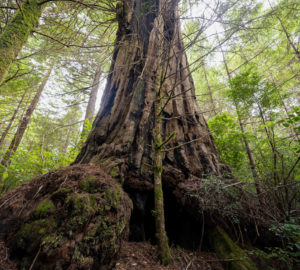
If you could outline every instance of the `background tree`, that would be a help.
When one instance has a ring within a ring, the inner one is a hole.
[[[0,36],[0,84],[2,83],[6,75],[11,64],[15,59],[25,43],[26,43],[30,33],[38,22],[43,8],[39,1],[35,0],[24,0],[11,21],[7,25],[3,31]]]

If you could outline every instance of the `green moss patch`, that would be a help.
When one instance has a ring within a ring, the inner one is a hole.
[[[14,202],[14,207],[8,206],[14,211],[7,211],[9,220],[16,217],[20,220],[17,234],[9,231],[5,235],[6,239],[10,239],[7,245],[10,250],[18,269],[29,269],[36,253],[40,253],[35,263],[34,269],[57,269],[111,269],[112,264],[119,251],[122,239],[127,239],[129,231],[128,225],[131,211],[131,203],[129,198],[124,192],[117,182],[97,166],[89,165],[74,165],[50,173],[20,187],[18,202]],[[37,197],[25,196],[27,190],[38,190],[41,186],[46,187],[43,192],[37,193]]]
[[[109,206],[110,204],[113,208],[118,210],[120,207],[120,203],[123,199],[123,193],[119,187],[117,186],[112,189],[108,189],[105,194],[105,198],[108,203]]]
[[[80,189],[83,191],[90,193],[96,193],[102,190],[103,188],[103,183],[95,178],[93,175],[90,175],[86,180],[82,180],[79,185]]]
[[[120,172],[119,167],[117,166],[113,167],[109,172],[109,173],[111,176],[111,177],[115,178],[115,177],[119,176]]]
[[[219,259],[223,261],[226,269],[231,270],[257,270],[256,266],[252,261],[247,255],[245,251],[232,241],[228,235],[219,227],[215,227],[211,233],[210,237],[212,245]]]
[[[38,242],[45,236],[52,232],[57,228],[57,224],[56,222],[53,218],[49,218],[47,219],[43,219],[34,221],[30,223],[25,224],[18,235],[18,239],[17,246],[22,249],[25,249],[27,245],[28,246],[34,245]]]
[[[36,209],[35,214],[38,218],[44,218],[53,213],[54,213],[55,208],[54,205],[50,200],[46,199],[45,199],[38,205]]]

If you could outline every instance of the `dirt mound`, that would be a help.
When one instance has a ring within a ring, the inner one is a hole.
[[[0,201],[0,241],[5,242],[6,247],[1,247],[1,252],[8,256],[8,247],[10,254],[9,259],[15,263],[19,269],[109,269],[120,250],[121,240],[128,237],[128,225],[132,205],[130,200],[116,181],[98,167],[90,165],[76,165],[60,169],[39,177],[7,194]],[[10,263],[7,256],[6,263]]]
[[[200,252],[196,252],[188,251],[183,249],[175,248],[171,248],[172,260],[168,266],[164,266],[160,265],[159,260],[157,253],[156,248],[147,242],[124,242],[123,241],[119,260],[117,261],[113,270],[179,270],[183,270],[187,269],[192,270],[223,270],[221,263],[218,259],[214,253]]]

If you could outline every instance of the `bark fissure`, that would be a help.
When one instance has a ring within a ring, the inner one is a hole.
[[[141,35],[141,27],[137,22],[136,8],[141,8],[141,4],[154,1],[132,1],[123,1],[123,6],[117,7],[122,11],[118,13],[119,28],[111,71],[101,104],[101,108],[93,125],[93,129],[88,138],[85,146],[77,158],[76,163],[98,162],[109,171],[113,168],[117,168],[115,176],[126,180],[134,176],[152,182],[153,174],[148,165],[152,164],[151,149],[151,130],[154,126],[153,109],[155,97],[155,87],[157,83],[159,66],[162,62],[162,98],[165,104],[161,113],[169,117],[162,117],[162,139],[167,138],[172,132],[176,132],[176,139],[170,142],[167,147],[175,149],[167,152],[162,164],[180,169],[185,174],[185,178],[194,177],[206,177],[210,175],[221,175],[223,169],[214,142],[203,117],[199,112],[194,86],[188,66],[186,55],[182,50],[183,46],[178,18],[177,1],[159,1],[165,11],[161,13],[164,27],[161,31],[165,41],[164,54],[159,54],[160,46],[155,34],[156,29],[153,25]],[[144,22],[152,22],[153,16],[157,16],[157,11],[146,5],[144,12],[151,14],[148,18],[143,18]],[[148,32],[148,40],[144,37]]]

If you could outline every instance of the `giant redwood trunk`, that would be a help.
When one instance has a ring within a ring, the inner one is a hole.
[[[245,225],[250,242],[264,230],[264,239],[268,238],[263,224],[265,215],[261,213],[254,200],[250,199],[235,183],[226,166],[222,165],[213,139],[195,97],[195,88],[188,64],[181,32],[178,10],[178,0],[127,0],[117,5],[117,17],[119,25],[114,53],[110,70],[99,111],[93,124],[93,128],[75,162],[79,164],[93,163],[99,165],[120,182],[133,201],[134,209],[131,217],[130,232],[130,240],[139,240],[152,239],[154,224],[151,211],[154,207],[153,198],[153,185],[154,173],[153,162],[154,154],[153,138],[156,125],[155,121],[158,115],[155,108],[157,90],[160,91],[162,110],[159,112],[162,142],[166,140],[174,133],[176,135],[162,148],[162,179],[164,192],[166,229],[169,239],[175,243],[190,248],[198,248],[205,242],[206,246],[213,247],[209,234],[214,238],[211,228],[220,223],[224,229],[234,235],[231,217],[236,215],[239,220],[238,231]],[[220,181],[226,182],[220,187]]]
[[[221,176],[222,171],[218,154],[212,137],[209,131],[205,120],[201,114],[195,95],[195,89],[188,65],[181,33],[178,15],[178,1],[154,0],[150,1],[130,0],[118,5],[118,18],[119,28],[110,73],[102,100],[101,107],[85,145],[74,163],[99,163],[110,173],[124,181],[126,185],[144,185],[147,180],[150,184],[153,178],[152,169],[152,130],[154,126],[154,104],[157,86],[162,88],[163,110],[162,136],[165,140],[173,131],[177,136],[167,145],[164,160],[164,173],[178,171],[178,178],[189,179],[195,177],[202,178],[211,175]],[[158,12],[160,6],[162,13]]]
[[[183,42],[178,14],[178,1],[155,0],[149,1],[131,0],[122,2],[117,7],[117,16],[119,27],[109,75],[99,111],[87,140],[75,162],[77,164],[93,163],[99,165],[121,182],[133,201],[134,208],[131,219],[130,240],[141,241],[153,238],[154,223],[151,212],[154,207],[153,198],[153,185],[154,173],[153,164],[155,119],[159,113],[162,142],[166,140],[175,132],[175,136],[162,148],[162,177],[165,199],[166,227],[169,239],[177,244],[194,249],[204,240],[200,227],[204,217],[199,190],[207,179],[224,179],[228,170],[222,165],[213,139],[195,97],[195,88],[188,64]],[[156,93],[159,88],[160,93],[162,112],[155,112]],[[223,208],[225,201],[218,202]],[[215,206],[211,213],[220,206]]]

